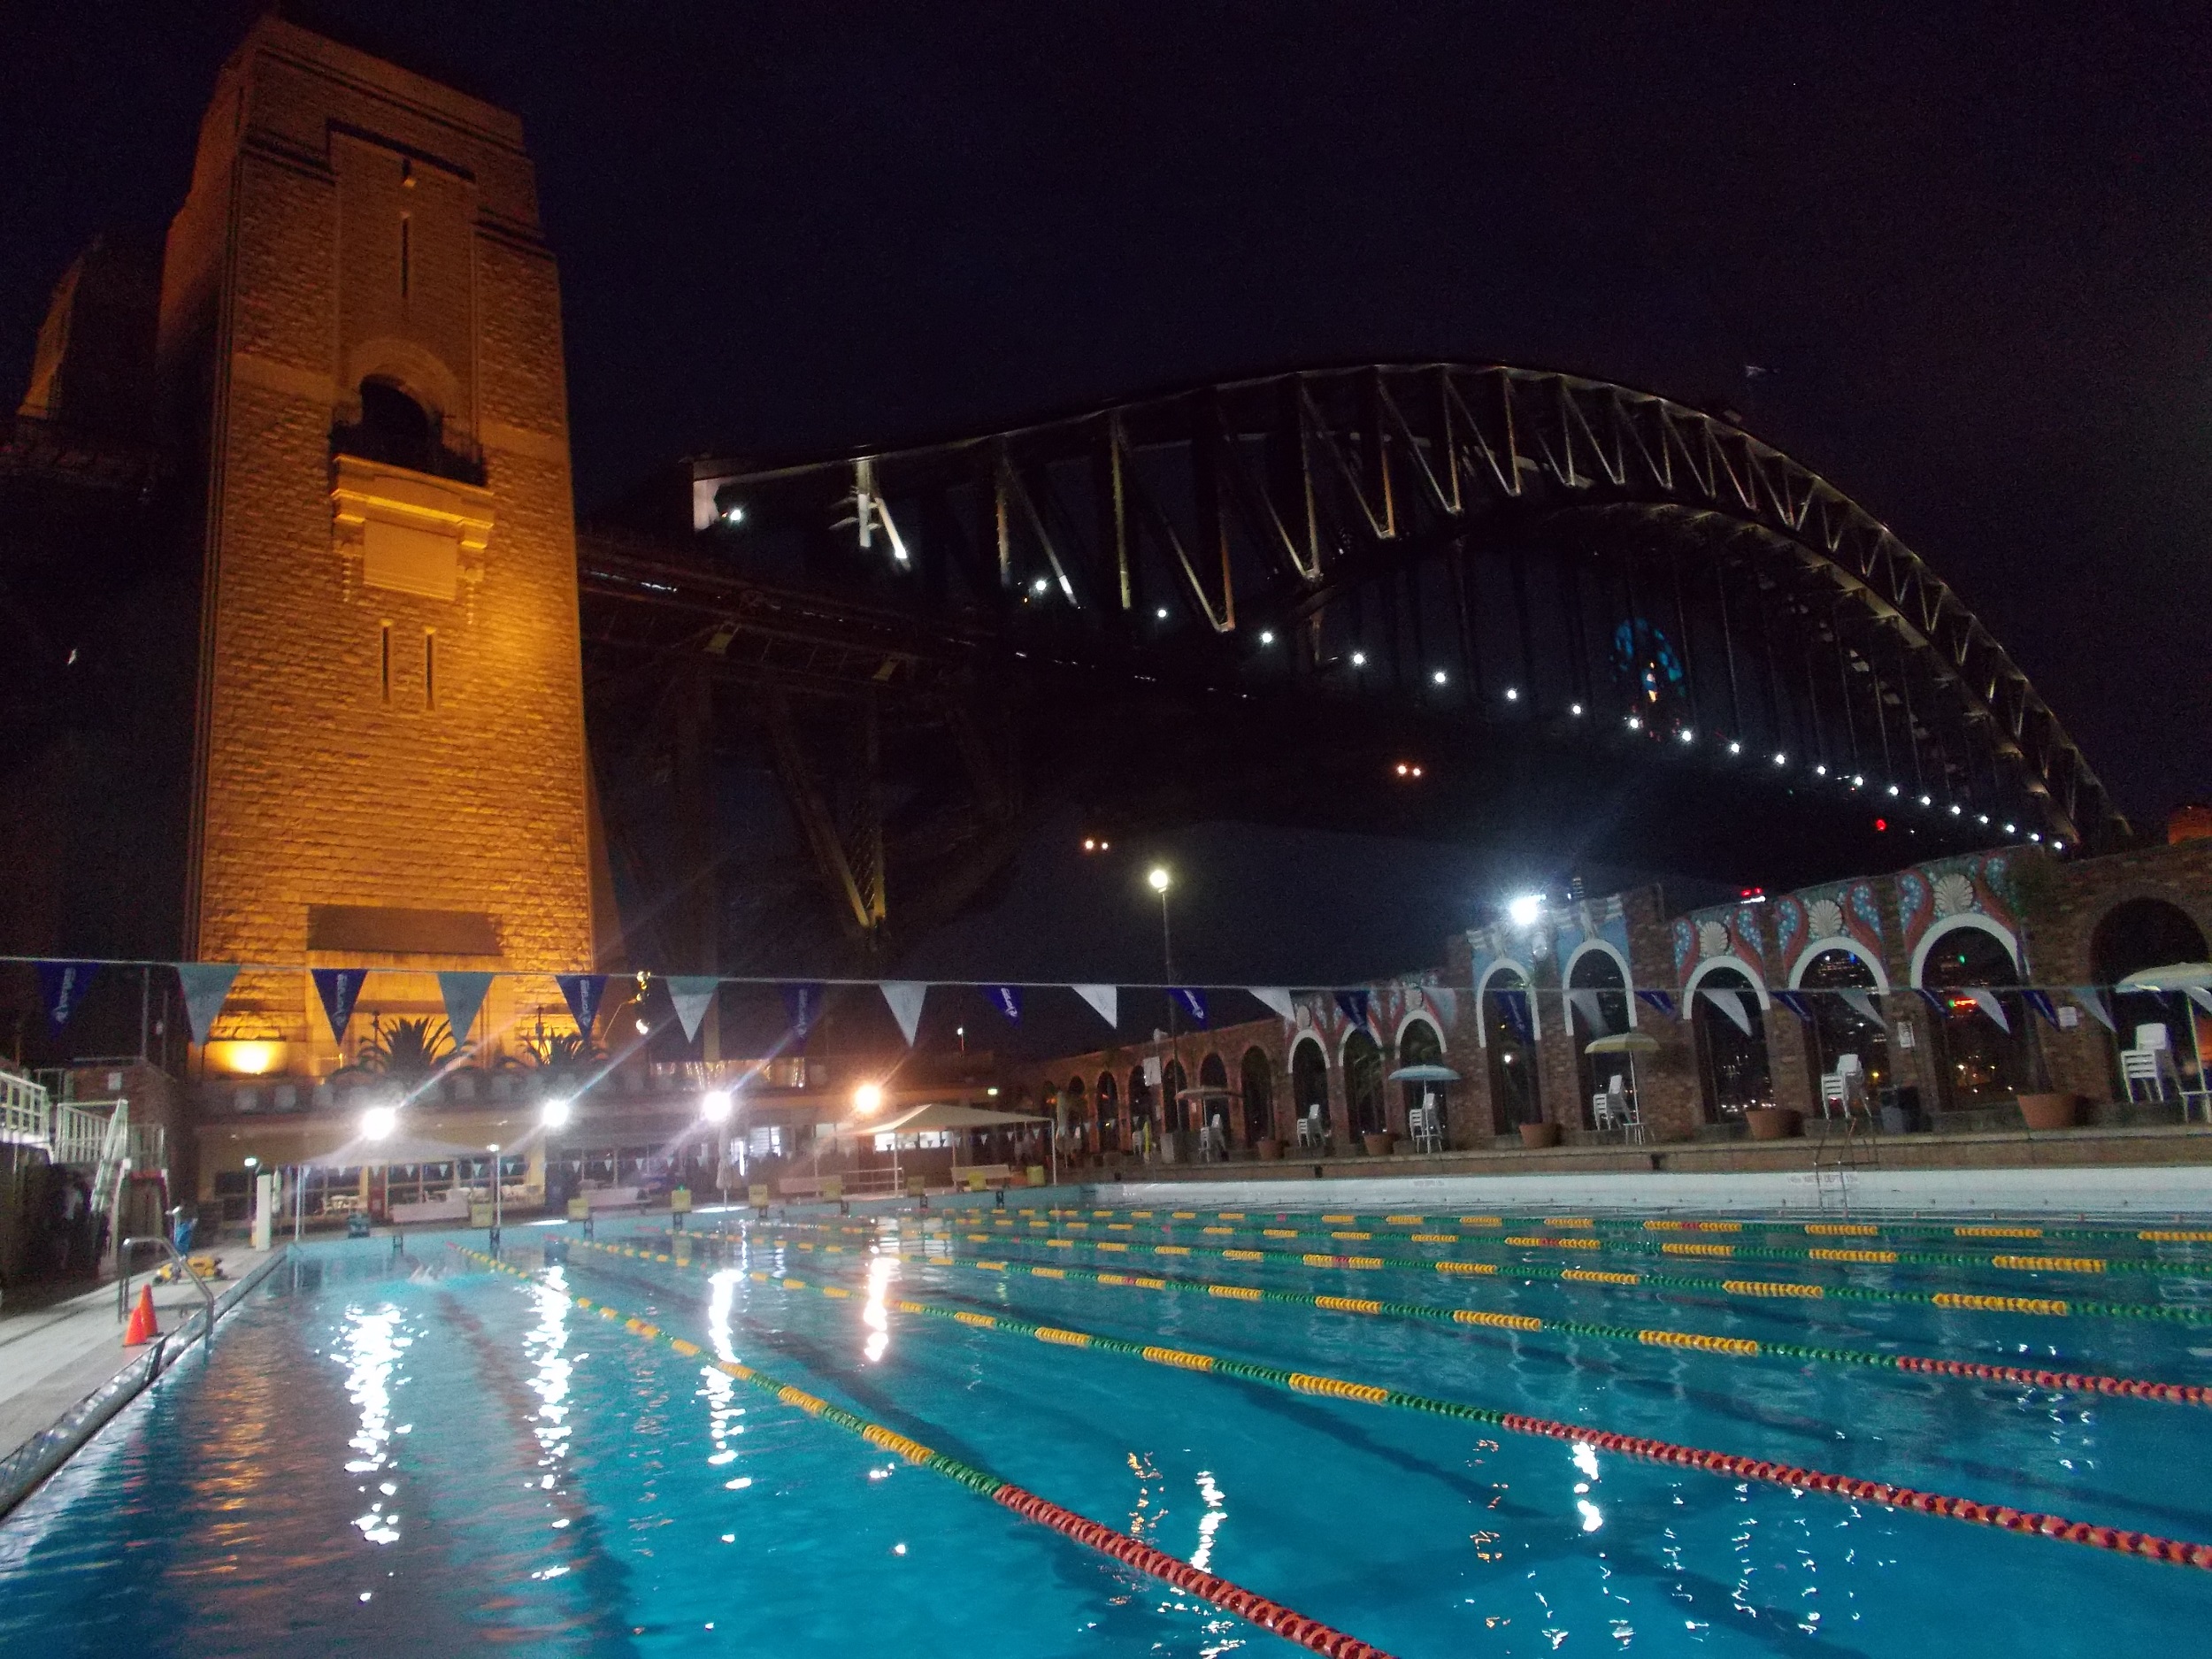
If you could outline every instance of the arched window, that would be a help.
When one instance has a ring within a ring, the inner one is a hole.
[[[1344,1051],[1345,1087],[1350,1132],[1354,1135],[1385,1132],[1387,1127],[1383,1093],[1383,1067],[1379,1045],[1365,1029],[1356,1030],[1347,1041]]]
[[[1843,1055],[1856,1054],[1870,1096],[1891,1079],[1887,1031],[1880,1019],[1869,1018],[1860,1002],[1878,1010],[1878,982],[1870,964],[1852,950],[1832,948],[1805,964],[1798,987],[1808,994],[1814,1018],[1811,1032],[1816,1078],[1839,1071]],[[1838,994],[1847,990],[1862,994],[1855,998]]]
[[[2141,970],[2208,960],[2206,938],[2185,911],[2162,900],[2142,898],[2121,902],[2100,920],[2092,936],[2092,978],[2098,986],[2111,986]],[[2183,1090],[2194,1092],[2204,1087],[2200,1079],[2205,1017],[2183,992],[2134,992],[2113,995],[2111,1009],[2116,1031],[2113,1041],[2113,1073],[2120,1097],[2126,1098],[2126,1087],[2118,1073],[2118,1049],[2137,1047],[2139,1027],[2162,1025],[2167,1031],[2167,1046]]]
[[[430,412],[396,381],[373,375],[360,383],[361,422],[350,435],[348,447],[358,449],[365,458],[426,472],[434,471],[439,442],[438,424]]]
[[[1100,1074],[1096,1086],[1096,1100],[1098,1121],[1098,1147],[1101,1151],[1112,1151],[1120,1149],[1120,1130],[1115,1078],[1110,1071]]]
[[[1075,1146],[1079,1148],[1087,1145],[1090,1139],[1090,1122],[1086,1085],[1080,1077],[1071,1078],[1059,1094],[1063,1112],[1062,1120]]]
[[[1594,1095],[1608,1091],[1612,1076],[1622,1073],[1625,1091],[1629,1069],[1624,1056],[1586,1054],[1587,1044],[1602,1036],[1627,1031],[1629,1020],[1627,986],[1619,964],[1609,952],[1594,949],[1582,953],[1569,975],[1568,1023],[1578,1065],[1578,1107],[1584,1127],[1595,1128],[1592,1102]]]
[[[1328,1082],[1325,1056],[1318,1041],[1308,1038],[1295,1044],[1292,1056],[1292,1099],[1297,1118],[1318,1123],[1323,1138],[1329,1134]]]
[[[1434,1027],[1424,1018],[1409,1022],[1398,1041],[1398,1067],[1443,1066],[1443,1044]],[[1409,1081],[1400,1084],[1404,1110],[1409,1115],[1430,1101],[1437,1106],[1440,1129],[1443,1125],[1446,1088],[1441,1081]]]
[[[1240,1079],[1246,1144],[1276,1135],[1272,1115],[1272,1075],[1268,1056],[1256,1045],[1247,1049],[1240,1063]]]
[[[1491,975],[1482,992],[1480,1017],[1485,1030],[1486,1063],[1494,1118],[1493,1133],[1511,1134],[1518,1125],[1542,1121],[1543,1115],[1535,1046],[1532,1004],[1525,979],[1515,971],[1502,970]]]
[[[1945,1006],[1936,1019],[1937,1056],[1946,1104],[1954,1110],[1994,1106],[2037,1088],[2040,1065],[2029,1009],[2016,989],[2020,980],[2009,949],[1993,933],[1977,926],[1957,927],[1944,934],[1928,954],[1922,968],[1922,986],[1938,993]],[[2001,1024],[1990,1010],[2003,1015]]]
[[[1756,991],[1747,976],[1735,968],[1719,967],[1706,972],[1695,988],[1693,1021],[1699,1059],[1705,1114],[1709,1123],[1728,1121],[1749,1108],[1772,1105],[1770,1069],[1763,1016]],[[1730,1000],[1724,1006],[1707,991]]]
[[[1224,1125],[1224,1135],[1227,1133],[1229,1095],[1225,1064],[1218,1054],[1208,1054],[1202,1062],[1199,1073],[1199,1086],[1205,1097],[1198,1103],[1204,1123],[1221,1122]]]

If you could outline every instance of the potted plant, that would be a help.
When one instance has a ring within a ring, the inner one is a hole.
[[[1774,1141],[1790,1137],[1799,1133],[1802,1116],[1793,1108],[1772,1106],[1747,1108],[1743,1115],[1750,1138],[1758,1141]]]
[[[1279,1139],[1271,1136],[1261,1138],[1255,1142],[1256,1156],[1259,1161],[1271,1161],[1279,1160],[1282,1155],[1283,1144]]]
[[[1525,1147],[1532,1149],[1557,1147],[1561,1141],[1561,1125],[1555,1121],[1524,1122],[1517,1127]]]
[[[1378,1157],[1389,1156],[1394,1148],[1394,1135],[1386,1131],[1365,1133],[1363,1137],[1364,1149],[1369,1156]]]
[[[2063,1130],[2076,1125],[2079,1096],[2069,1091],[2022,1094],[2018,1098],[2018,1105],[2027,1129],[2032,1132],[2046,1132]]]

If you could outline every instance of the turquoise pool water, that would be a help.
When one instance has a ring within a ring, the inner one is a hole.
[[[545,1229],[510,1229],[505,1259],[703,1347],[690,1358],[417,1235],[396,1262],[384,1240],[312,1246],[239,1310],[208,1356],[176,1371],[0,1527],[0,1649],[40,1655],[441,1654],[479,1643],[519,1653],[818,1655],[920,1652],[951,1640],[997,1654],[1111,1655],[1294,1652],[1289,1645],[711,1370],[709,1356],[734,1357],[1402,1656],[1570,1653],[2072,1655],[2189,1651],[2212,1625],[2212,1574],[1125,1358],[870,1306],[868,1256],[796,1250],[839,1235],[758,1228],[720,1272],[581,1250],[544,1267]],[[1293,1368],[2192,1540],[2212,1540],[2212,1410],[1984,1383],[1654,1348],[1631,1340],[1384,1321],[1315,1310],[885,1262],[872,1271],[889,1294]],[[1279,1287],[2198,1382],[2212,1379],[2212,1325],[2030,1317],[1875,1303],[1781,1301],[1192,1260],[1141,1268]],[[1761,1272],[1815,1281],[2196,1301],[2198,1281],[1764,1265]],[[1026,1240],[988,1247],[993,1257],[1132,1265]],[[844,1302],[775,1287],[786,1271],[860,1292]]]

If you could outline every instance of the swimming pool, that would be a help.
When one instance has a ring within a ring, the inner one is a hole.
[[[831,1655],[963,1644],[1017,1655],[1289,1653],[1291,1644],[899,1455],[902,1435],[1404,1658],[1450,1653],[2078,1653],[2177,1648],[2212,1615],[2212,1572],[1809,1489],[1786,1478],[1657,1462],[1530,1426],[1570,1425],[2185,1540],[2212,1540],[2212,1410],[2199,1403],[1897,1368],[1897,1357],[2196,1386],[2212,1374],[2212,1244],[2043,1221],[2046,1237],[1649,1229],[1633,1218],[1502,1216],[1494,1229],[1451,1217],[1263,1210],[902,1215],[880,1224],[799,1212],[676,1254],[661,1223],[615,1224],[548,1267],[545,1229],[510,1229],[503,1273],[472,1258],[482,1233],[312,1246],[241,1309],[206,1360],[183,1365],[0,1527],[0,1643],[61,1654],[449,1651],[477,1640],[525,1652]],[[811,1397],[883,1428],[873,1444],[790,1399]],[[720,1367],[766,1372],[803,1393],[780,1400]],[[1818,1248],[1938,1260],[1846,1261],[1776,1253]],[[1502,1420],[1440,1416],[1405,1397],[1498,1411]],[[1993,1266],[1997,1257],[2065,1259],[2072,1271]],[[1733,1248],[1732,1256],[1647,1250],[1657,1242]]]

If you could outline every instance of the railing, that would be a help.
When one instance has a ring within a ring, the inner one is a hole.
[[[120,1108],[120,1102],[110,1102],[103,1109],[92,1109],[66,1102],[55,1106],[50,1148],[54,1164],[97,1167],[107,1147],[114,1115]]]
[[[52,1111],[47,1090],[30,1079],[10,1071],[0,1070],[0,1141],[23,1145],[50,1146],[52,1132]]]

